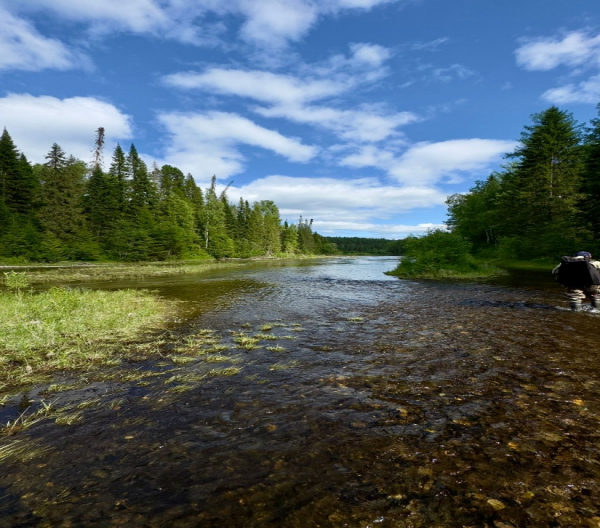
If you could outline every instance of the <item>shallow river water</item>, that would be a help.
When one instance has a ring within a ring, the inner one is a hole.
[[[111,288],[140,286],[186,301],[187,315],[156,348],[162,358],[118,367],[105,381],[79,379],[77,388],[37,388],[23,398],[64,406],[69,411],[0,440],[0,526],[331,527],[600,527],[600,314],[566,312],[566,299],[548,276],[523,272],[487,283],[447,283],[402,281],[382,274],[396,266],[394,258],[346,258],[311,262],[262,264],[182,278],[104,285]],[[23,408],[9,402],[0,412],[4,424]],[[178,346],[187,347],[187,362],[171,359]]]

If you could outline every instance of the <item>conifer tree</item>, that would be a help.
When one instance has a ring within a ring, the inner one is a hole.
[[[148,173],[147,167],[145,163],[140,157],[133,143],[128,154],[128,163],[131,174],[131,178],[128,203],[130,212],[135,219],[143,208],[151,211],[156,207],[158,198],[156,185]]]
[[[20,215],[28,215],[33,211],[39,190],[39,181],[24,154],[19,153],[8,131],[5,128],[0,138],[0,197],[10,212]]]
[[[83,229],[84,221],[82,203],[83,198],[84,180],[87,169],[84,163],[72,157],[67,158],[63,150],[55,143],[46,157],[47,161],[42,168],[41,172],[42,184],[41,200],[42,204],[39,213],[39,219],[44,229],[54,235],[59,239],[65,241],[72,239]]]
[[[574,216],[577,210],[579,183],[582,166],[582,151],[580,145],[581,136],[580,127],[570,113],[560,110],[555,106],[532,116],[533,125],[526,126],[517,149],[508,157],[516,159],[514,170],[508,173],[504,179],[504,188],[511,208],[515,208],[523,230]]]
[[[582,197],[580,205],[582,212],[582,221],[589,226],[595,239],[600,242],[600,117],[591,120],[591,126],[586,133],[584,152],[584,168],[582,176],[582,182],[581,191]],[[600,116],[600,103],[597,107]]]

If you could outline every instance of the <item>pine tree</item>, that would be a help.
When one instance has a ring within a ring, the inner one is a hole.
[[[0,138],[0,200],[3,200],[9,211],[19,215],[28,215],[33,211],[39,190],[39,182],[31,166],[24,155],[19,153],[8,131],[5,128]]]
[[[289,224],[285,221],[282,228],[281,233],[281,243],[283,252],[287,254],[295,254],[298,250],[298,232],[296,224]]]
[[[574,216],[576,208],[582,164],[581,134],[580,127],[569,113],[560,110],[556,107],[551,107],[545,111],[532,116],[533,125],[526,126],[525,131],[521,134],[520,145],[509,157],[516,159],[515,170],[507,175],[504,184],[512,208],[516,208],[523,229]]]
[[[581,186],[582,198],[580,205],[582,212],[582,221],[589,226],[595,239],[600,241],[600,117],[591,120],[591,126],[587,131],[584,150],[584,167]],[[597,107],[600,116],[600,103]]]
[[[130,166],[122,148],[117,144],[114,151],[110,168],[108,174],[108,178],[110,194],[106,197],[109,202],[107,205],[113,212],[115,221],[120,220],[124,215],[127,201],[126,196],[128,184],[128,178],[130,171]]]
[[[44,229],[55,235],[58,239],[67,241],[72,239],[80,233],[84,225],[83,210],[82,206],[84,185],[84,179],[87,169],[84,163],[72,157],[67,158],[63,150],[55,143],[46,157],[47,161],[41,169],[42,185],[41,199],[42,205],[39,212],[39,219]]]
[[[140,158],[134,145],[132,143],[128,156],[128,163],[131,174],[131,178],[128,203],[131,215],[134,219],[138,217],[142,209],[152,210],[156,207],[158,198],[156,185],[149,175],[147,167],[144,161]]]

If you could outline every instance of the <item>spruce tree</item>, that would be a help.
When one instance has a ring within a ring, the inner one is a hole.
[[[39,189],[39,182],[31,166],[24,155],[19,153],[8,131],[5,128],[0,138],[0,197],[10,212],[19,215],[29,215],[34,209]]]
[[[84,180],[87,169],[84,163],[72,157],[67,158],[63,150],[55,143],[46,157],[47,161],[42,168],[41,173],[42,182],[41,199],[42,204],[39,213],[39,219],[44,229],[63,241],[70,241],[81,232],[84,225],[83,209],[82,204],[83,200]]]
[[[131,179],[128,197],[129,208],[133,218],[137,218],[143,209],[153,210],[157,204],[157,189],[155,184],[148,173],[147,167],[145,163],[140,157],[134,145],[132,143],[128,155],[128,163],[131,174]]]
[[[553,106],[546,110],[532,116],[533,125],[526,126],[524,131],[521,135],[520,144],[509,157],[516,159],[514,172],[506,179],[505,186],[513,206],[517,206],[520,219],[524,228],[543,224],[574,215],[577,210],[576,206],[579,196],[579,181],[582,167],[581,128],[570,114]]]
[[[591,120],[591,126],[587,131],[584,150],[584,166],[581,189],[582,195],[582,199],[580,204],[582,212],[582,221],[589,226],[595,240],[600,242],[600,117]],[[600,116],[600,103],[597,107]]]

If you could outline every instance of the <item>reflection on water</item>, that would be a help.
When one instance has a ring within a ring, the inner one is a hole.
[[[51,395],[72,407],[60,420],[44,420],[10,438],[0,439],[0,524],[8,526],[77,526],[84,525],[308,527],[371,526],[393,527],[468,526],[512,527],[600,526],[600,427],[599,316],[556,310],[565,303],[557,286],[535,276],[484,283],[404,282],[382,274],[395,267],[395,258],[355,258],[287,265],[275,263],[194,277],[138,283],[189,302],[191,319],[177,332],[190,346],[211,340],[225,348],[176,365],[162,360],[120,368],[111,380]],[[244,337],[258,340],[257,347],[241,347]],[[140,383],[131,372],[145,376]]]

